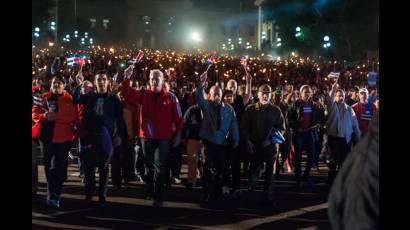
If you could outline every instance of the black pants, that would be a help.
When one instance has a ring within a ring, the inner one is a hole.
[[[203,180],[203,189],[205,198],[216,199],[221,193],[222,183],[222,179],[227,157],[227,154],[224,146],[213,143],[209,141],[204,140],[205,154],[205,160]]]
[[[154,199],[158,201],[163,201],[164,193],[164,184],[167,173],[166,172],[166,167],[169,153],[170,145],[170,141],[165,139],[157,140],[159,139],[142,139],[141,142],[144,155],[145,163],[148,173],[147,172],[146,185],[146,191],[147,195],[153,196]]]
[[[84,142],[88,145],[89,143],[91,146],[90,148],[86,148],[84,154],[83,162],[85,174],[85,191],[86,197],[92,197],[95,192],[95,186],[96,182],[95,177],[95,168],[98,167],[99,175],[99,179],[98,196],[101,198],[106,198],[107,194],[107,190],[109,170],[107,162],[108,160],[108,155],[103,148],[102,139],[101,135],[92,135]]]
[[[127,164],[127,162],[130,162],[130,156],[126,156],[129,152],[125,151],[125,150],[122,145],[114,148],[114,152],[111,161],[111,174],[112,184],[115,186],[121,187],[123,179],[125,180],[123,181],[128,181],[130,176],[130,172],[131,164]]]
[[[63,183],[66,179],[68,162],[68,153],[72,142],[57,143],[53,143],[48,141],[40,141],[41,152],[43,151],[45,172],[47,181],[47,189],[48,193],[47,198],[53,200],[58,200],[61,194]]]
[[[241,144],[240,142],[240,146],[234,149],[230,148],[226,148],[224,155],[226,155],[224,159],[226,163],[225,164],[223,175],[223,186],[227,186],[231,185],[232,189],[232,190],[236,190],[240,189],[240,180],[241,160],[241,156],[240,151],[244,150],[245,148]]]
[[[168,179],[170,175],[175,178],[179,178],[180,176],[181,169],[182,163],[182,150],[183,145],[181,144],[175,147],[172,147],[172,142],[170,142],[170,152],[167,167],[167,169]]]
[[[254,186],[259,176],[259,172],[264,162],[266,166],[264,186],[264,191],[269,193],[269,195],[272,195],[274,186],[273,173],[273,165],[275,157],[276,151],[275,145],[273,144],[263,147],[259,144],[254,144],[256,149],[254,153],[251,156],[251,160],[249,180],[251,186]]]
[[[330,136],[328,136],[328,144],[332,155],[331,157],[332,159],[329,164],[329,181],[332,182],[336,176],[338,170],[341,168],[342,164],[347,156],[351,149],[351,142],[347,143],[345,138]]]
[[[314,137],[312,133],[313,132],[307,132],[299,133],[301,132],[296,132],[293,137],[293,141],[295,146],[295,155],[294,164],[296,181],[299,183],[301,179],[301,167],[302,155],[302,151],[305,146],[307,147],[307,156],[308,156],[306,165],[303,177],[306,179],[309,177],[310,171],[314,163],[316,150],[315,151],[316,143]]]
[[[34,194],[37,192],[38,180],[38,164],[37,159],[39,155],[39,151],[38,147],[39,145],[37,140],[32,140],[32,194]]]

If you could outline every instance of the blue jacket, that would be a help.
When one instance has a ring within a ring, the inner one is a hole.
[[[228,131],[232,138],[233,146],[236,147],[239,143],[239,132],[238,125],[234,109],[231,105],[222,102],[220,109],[220,126],[221,127],[217,128],[217,115],[214,111],[210,102],[204,98],[205,94],[204,87],[198,87],[196,94],[196,99],[198,104],[201,109],[203,114],[203,118],[199,135],[201,138],[220,145],[227,145],[227,141]]]

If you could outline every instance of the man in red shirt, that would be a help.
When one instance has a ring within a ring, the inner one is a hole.
[[[176,133],[173,143],[174,147],[179,145],[181,141],[181,134],[183,125],[182,112],[177,97],[165,90],[163,73],[159,70],[153,70],[150,72],[149,79],[150,88],[146,90],[133,90],[130,85],[130,78],[133,72],[133,64],[126,69],[124,74],[125,79],[122,83],[122,94],[127,101],[132,105],[137,106],[141,106],[139,121],[140,125],[139,132],[139,136],[141,139],[145,162],[148,172],[146,182],[147,198],[154,198],[153,206],[159,207],[162,206],[165,180],[166,174],[166,166],[170,149],[170,143],[172,136]]]
[[[365,88],[359,89],[359,93],[360,101],[353,105],[352,108],[354,111],[356,115],[359,124],[359,128],[362,134],[362,136],[368,132],[368,129],[369,123],[373,116],[373,114],[375,114],[377,109],[376,106],[368,101],[368,90]]]

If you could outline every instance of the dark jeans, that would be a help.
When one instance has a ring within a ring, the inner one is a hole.
[[[243,147],[241,142],[240,146],[234,149],[230,148],[227,148],[225,153],[226,157],[225,158],[225,162],[226,162],[223,174],[223,186],[229,186],[230,182],[231,182],[232,191],[233,190],[241,189],[240,188],[240,178],[241,162],[242,156],[240,152],[241,151],[246,148],[240,148]],[[231,179],[231,174],[232,176],[232,182]]]
[[[95,175],[95,168],[98,167],[99,175],[99,179],[98,196],[101,198],[106,198],[107,194],[107,190],[109,170],[107,162],[108,160],[108,153],[105,152],[103,148],[102,139],[101,135],[91,135],[88,139],[83,142],[87,144],[91,144],[91,147],[84,150],[84,155],[83,162],[85,174],[85,191],[86,197],[92,197],[95,192],[95,182],[96,184]]]
[[[251,186],[254,186],[259,176],[259,173],[264,162],[266,165],[265,177],[264,186],[264,191],[269,192],[269,195],[272,195],[274,186],[273,173],[273,165],[275,158],[276,151],[274,143],[265,147],[261,147],[261,145],[257,143],[255,144],[255,150],[253,154],[251,154],[251,159],[250,170],[249,181]]]
[[[347,143],[345,138],[330,136],[328,136],[328,144],[332,155],[332,159],[329,164],[329,181],[332,182],[336,176],[337,171],[341,168],[342,164],[347,156],[351,149],[351,142]]]
[[[37,191],[38,183],[38,164],[37,160],[39,155],[39,151],[38,147],[39,145],[37,140],[32,140],[32,192],[34,195]]]
[[[306,145],[307,153],[307,161],[304,173],[304,177],[306,180],[309,176],[310,171],[314,163],[316,151],[315,152],[316,145],[316,141],[315,143],[314,138],[311,132],[307,132],[299,133],[301,132],[296,132],[294,136],[294,140],[293,140],[295,148],[295,154],[294,165],[296,180],[298,182],[300,182],[301,178],[301,169],[302,151],[305,145]]]
[[[141,176],[144,180],[145,178],[145,174],[146,174],[145,170],[144,161],[144,156],[142,151],[141,142],[142,141],[137,141],[133,147],[132,145],[132,164],[133,164],[131,169],[135,176]]]
[[[147,195],[153,196],[154,199],[158,201],[163,201],[164,191],[164,184],[167,173],[166,172],[166,167],[170,149],[170,141],[163,139],[160,140],[156,139],[142,139],[141,142],[145,160],[146,167],[148,171],[146,181],[146,191]]]
[[[59,143],[52,143],[48,141],[44,142],[40,141],[40,146],[44,157],[45,175],[46,173],[48,195],[47,198],[54,200],[59,200],[60,195],[62,190],[63,183],[66,179],[68,162],[68,153],[71,146],[71,142]]]
[[[223,174],[224,170],[227,159],[226,147],[221,145],[215,144],[209,141],[204,140],[203,142],[205,149],[204,154],[205,152],[205,160],[203,180],[203,187],[205,198],[216,199],[221,193]]]
[[[179,178],[180,176],[181,169],[182,163],[182,150],[183,145],[181,144],[175,147],[172,147],[172,142],[170,142],[170,151],[169,158],[167,166],[167,178],[169,178],[169,173],[171,173],[171,176],[175,178]]]
[[[130,170],[131,165],[126,165],[126,160],[127,156],[125,155],[129,152],[124,151],[124,149],[121,144],[121,146],[114,147],[114,152],[111,161],[111,174],[112,184],[115,186],[121,187],[122,185],[122,181],[124,178],[124,181],[128,181]]]

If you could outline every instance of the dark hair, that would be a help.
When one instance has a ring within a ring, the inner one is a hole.
[[[52,81],[56,80],[60,81],[64,84],[66,84],[66,81],[64,77],[60,75],[56,75],[58,76],[54,76],[52,79]]]
[[[231,90],[225,90],[222,97],[223,98],[228,94],[229,94],[233,95],[233,91]]]
[[[109,75],[107,70],[103,69],[104,70],[98,70],[95,75],[106,75],[108,78]]]
[[[353,92],[354,92],[358,93],[359,91],[359,87],[355,86],[353,87],[352,87],[350,91]]]

